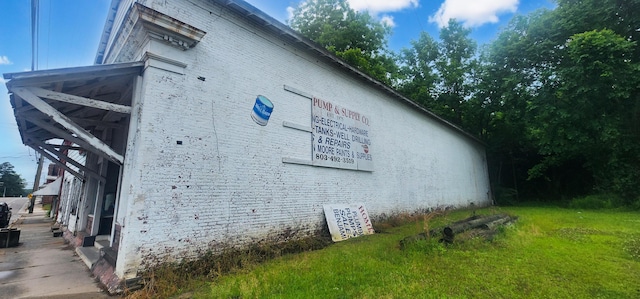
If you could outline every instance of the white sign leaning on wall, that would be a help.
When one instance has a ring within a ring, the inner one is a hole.
[[[312,164],[318,166],[368,171],[373,171],[373,166],[371,141],[370,120],[367,116],[343,107],[338,106],[331,102],[314,97],[312,108],[312,131],[313,139],[312,144],[313,148],[312,159]]]
[[[323,206],[326,219],[332,239],[335,242],[345,240],[351,238],[375,233],[366,209],[363,204],[343,204],[341,205],[325,205]]]

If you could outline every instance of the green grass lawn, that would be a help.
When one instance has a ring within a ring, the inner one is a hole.
[[[491,242],[474,238],[461,244],[446,246],[436,241],[417,241],[400,250],[399,240],[423,231],[424,223],[420,221],[389,229],[377,234],[340,242],[321,250],[288,255],[200,284],[196,291],[189,292],[187,296],[198,298],[640,298],[640,213],[608,210],[588,211],[550,207],[515,207],[479,210],[481,214],[504,212],[520,217],[515,225],[508,227]],[[429,226],[434,227],[470,216],[471,211],[458,211],[430,220]]]

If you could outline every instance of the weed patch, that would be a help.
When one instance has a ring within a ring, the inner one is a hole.
[[[632,234],[634,235],[629,235],[629,236],[625,241],[623,247],[625,252],[627,252],[632,258],[633,259],[637,261],[640,261],[640,234]]]
[[[372,220],[374,224],[375,229],[377,233],[386,232],[393,228],[411,223],[415,223],[423,220],[424,225],[428,227],[429,221],[430,220],[435,217],[445,215],[449,209],[447,208],[435,208],[437,209],[420,211],[412,213],[398,213],[391,215],[383,214],[379,216]]]
[[[131,299],[162,298],[167,298],[186,291],[200,288],[207,281],[215,280],[222,276],[244,270],[250,269],[266,261],[289,254],[321,249],[331,244],[330,238],[324,237],[309,237],[305,238],[278,243],[253,244],[246,249],[226,249],[219,253],[209,252],[197,259],[178,263],[165,264],[152,268],[141,275],[143,279],[143,288],[139,290],[124,294]]]
[[[597,229],[587,228],[570,228],[564,227],[566,228],[560,228],[551,234],[560,238],[571,241],[576,242],[585,242],[589,240],[589,235],[598,235],[609,234]]]
[[[570,203],[569,202],[569,207],[573,209],[589,209],[593,210],[602,209],[608,209],[615,208],[623,206],[623,201],[617,197],[613,195],[607,194],[598,194],[594,195],[590,195],[582,197],[572,199]]]
[[[285,254],[290,250],[256,247],[218,261],[212,256],[195,265],[184,264],[168,273],[155,272],[154,289],[137,298],[163,298],[181,296],[176,298],[614,298],[640,298],[640,233],[640,224],[638,212],[610,210],[576,210],[557,207],[533,207],[529,206],[476,210],[479,215],[502,213],[520,216],[517,223],[500,228],[491,243],[470,232],[465,238],[456,236],[456,242],[448,246],[433,238],[408,242],[402,251],[398,244],[403,238],[439,228],[469,216],[470,211],[451,211],[428,218],[423,215],[409,215],[399,217],[385,225],[384,232],[339,242],[319,250],[305,250],[295,254]],[[175,282],[185,278],[183,272],[200,273],[187,281]],[[164,293],[158,286],[164,284],[173,286]],[[294,252],[309,245],[291,245]]]

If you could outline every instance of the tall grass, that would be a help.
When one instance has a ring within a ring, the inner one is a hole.
[[[344,241],[319,250],[283,255],[275,259],[205,281],[183,292],[185,297],[202,298],[640,298],[640,213],[605,210],[583,211],[553,207],[509,207],[497,211],[481,210],[477,213],[505,212],[519,217],[518,223],[506,228],[491,243],[478,238],[462,243],[446,246],[434,239],[417,241],[400,250],[399,241],[408,236],[423,232],[426,227],[432,228],[470,216],[470,211],[459,211],[413,222],[373,235]]]
[[[613,195],[603,194],[595,194],[582,197],[575,198],[570,201],[569,206],[570,208],[579,209],[608,209],[620,207],[623,205],[623,201],[617,197]]]

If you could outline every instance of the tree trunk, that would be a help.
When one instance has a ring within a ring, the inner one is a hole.
[[[479,227],[483,228],[481,229],[492,230],[499,226],[510,222],[514,220],[512,217],[506,216],[503,218],[501,218],[484,224]]]
[[[502,214],[496,214],[498,215],[493,215],[486,217],[472,220],[461,223],[448,226],[444,228],[443,233],[446,237],[450,237],[451,239],[458,233],[464,232],[464,231],[479,227],[487,223],[495,221],[504,218],[508,218],[509,216]]]

